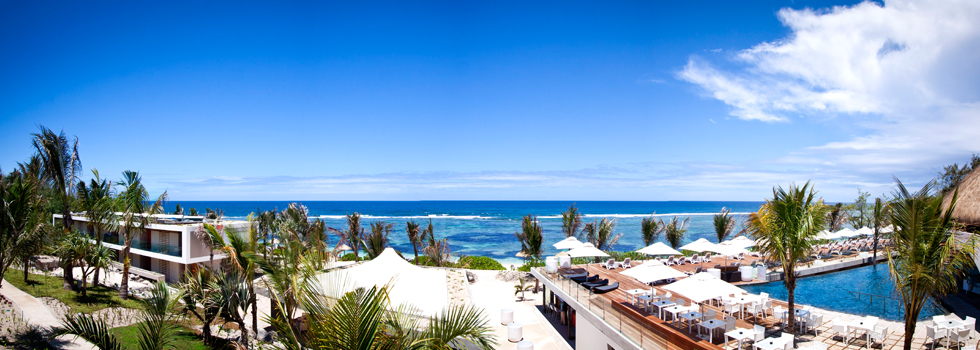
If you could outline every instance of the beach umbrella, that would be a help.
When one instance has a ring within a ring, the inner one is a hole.
[[[702,303],[705,301],[733,294],[738,294],[745,293],[744,290],[719,279],[707,273],[698,273],[693,276],[665,286],[664,289],[685,296],[693,302]]]
[[[702,238],[683,246],[679,248],[682,250],[686,250],[698,252],[712,251],[712,249],[717,245],[703,238]],[[703,260],[701,263],[701,267],[703,267]]]
[[[844,228],[844,229],[838,231],[834,233],[834,234],[838,236],[838,237],[847,238],[853,237],[859,235],[852,230],[848,228]]]
[[[724,245],[721,244],[717,245],[706,251],[708,251],[724,255],[726,260],[725,263],[727,265],[729,256],[735,256],[741,254],[747,254],[750,252],[744,248],[728,245]]]
[[[554,256],[560,257],[563,256],[570,256],[567,251],[563,251],[558,253]]]
[[[598,249],[591,243],[586,243],[578,247],[568,251],[569,256],[573,257],[609,257],[608,254]],[[589,263],[587,263],[587,272],[589,268]]]
[[[529,256],[522,250],[523,251],[520,251],[514,256],[518,257],[525,258]]]
[[[682,253],[672,248],[661,242],[657,242],[642,249],[637,250],[638,253],[657,256],[658,255],[682,255]]]
[[[569,237],[565,239],[558,242],[553,245],[556,249],[572,249],[580,247],[584,244],[575,237]]]
[[[817,239],[821,239],[830,240],[838,238],[839,237],[835,235],[827,230],[823,230],[818,233],[816,237]]]
[[[643,265],[630,269],[622,273],[623,274],[634,278],[643,283],[648,284],[656,281],[668,279],[685,277],[687,275],[677,270],[661,264],[653,264],[652,261],[643,264]]]
[[[879,233],[892,233],[894,230],[894,226],[892,225],[888,225],[879,230]]]
[[[745,236],[740,236],[733,239],[728,240],[719,244],[721,245],[730,246],[740,248],[746,248],[751,247],[756,245],[755,241]]]
[[[872,229],[866,226],[861,228],[854,232],[858,235],[873,235],[873,233],[874,233]]]

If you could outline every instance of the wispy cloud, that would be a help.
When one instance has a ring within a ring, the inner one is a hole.
[[[731,107],[730,115],[743,120],[787,123],[792,116],[815,117],[817,121],[839,122],[852,128],[854,137],[804,149],[778,161],[785,164],[834,166],[850,172],[867,173],[898,173],[919,170],[921,175],[929,166],[956,161],[980,149],[980,69],[976,64],[980,55],[980,3],[973,1],[888,1],[885,6],[867,2],[849,7],[836,7],[826,10],[780,10],[777,17],[792,31],[785,39],[761,43],[728,58],[737,68],[724,70],[700,57],[692,56],[677,78],[698,85],[708,97],[722,101]]]

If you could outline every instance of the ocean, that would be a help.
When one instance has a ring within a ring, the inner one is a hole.
[[[453,255],[479,255],[491,257],[505,264],[519,264],[522,259],[515,257],[521,246],[513,234],[521,229],[521,217],[529,214],[537,216],[545,238],[545,255],[552,255],[558,252],[551,245],[565,237],[561,232],[561,213],[574,203],[570,201],[306,201],[300,203],[308,207],[310,218],[321,218],[328,227],[342,229],[346,227],[345,214],[356,212],[362,214],[362,224],[367,230],[369,222],[382,221],[396,224],[389,238],[390,245],[397,250],[411,254],[412,250],[405,233],[405,222],[411,220],[422,222],[431,219],[437,238],[448,238]],[[739,223],[748,213],[757,211],[763,202],[679,201],[581,201],[574,202],[582,216],[583,223],[608,218],[617,220],[615,232],[624,234],[612,250],[629,251],[644,247],[639,227],[642,219],[653,214],[666,221],[675,216],[680,220],[691,217],[684,243],[703,238],[716,242],[711,218],[724,207],[730,209]],[[173,201],[167,204],[167,211],[172,212],[178,202],[187,211],[192,207],[203,213],[206,208],[219,208],[227,219],[244,219],[249,213],[273,209],[283,210],[291,201]],[[331,243],[336,244],[339,237],[331,236]]]

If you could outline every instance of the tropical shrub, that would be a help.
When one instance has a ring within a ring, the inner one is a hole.
[[[457,267],[478,270],[505,270],[504,266],[494,259],[489,257],[481,256],[462,256],[457,263]]]

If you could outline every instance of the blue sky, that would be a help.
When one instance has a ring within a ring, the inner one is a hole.
[[[505,3],[498,2],[354,3],[139,3],[57,4],[30,2],[0,2],[0,166],[8,171],[31,154],[29,136],[40,124],[79,137],[83,165],[115,179],[125,169],[139,170],[155,194],[167,189],[174,200],[407,200],[432,199],[705,200],[763,200],[775,185],[812,180],[828,200],[850,201],[860,187],[876,194],[889,192],[893,175],[918,186],[946,164],[965,161],[980,148],[980,88],[978,6],[971,2],[926,6],[915,1],[878,4],[770,1],[742,3],[565,2]]]

